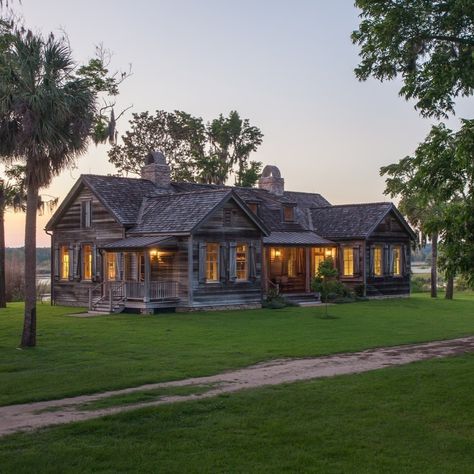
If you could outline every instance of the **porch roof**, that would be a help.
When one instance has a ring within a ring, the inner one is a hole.
[[[135,249],[150,248],[159,245],[167,244],[167,245],[176,243],[176,239],[172,236],[138,236],[134,237],[130,237],[109,243],[99,247],[106,250],[128,250]]]
[[[268,236],[263,238],[263,243],[269,245],[331,245],[336,245],[335,243],[329,240],[325,239],[317,234],[311,231],[303,231],[301,232],[273,232]]]

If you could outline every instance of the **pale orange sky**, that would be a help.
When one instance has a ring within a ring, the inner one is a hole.
[[[119,133],[125,132],[131,112],[180,109],[209,120],[235,109],[264,132],[264,142],[252,159],[279,166],[286,183],[286,189],[319,192],[332,203],[362,202],[388,200],[383,194],[384,184],[378,169],[411,153],[431,127],[431,122],[421,118],[410,103],[397,96],[401,83],[358,82],[352,72],[358,61],[357,48],[351,44],[350,33],[358,24],[358,13],[351,0],[328,2],[324,0],[299,0],[295,2],[272,0],[228,2],[213,0],[136,1],[88,0],[77,2],[54,0],[23,0],[21,7],[27,26],[47,32],[63,29],[67,32],[77,61],[85,61],[93,53],[95,45],[102,42],[113,51],[115,66],[133,65],[133,75],[122,86],[118,108],[133,105],[133,109],[118,124]],[[107,174],[115,171],[107,160],[107,146],[92,146],[86,156],[79,158],[76,169],[64,171],[45,192],[63,198],[81,173]],[[8,214],[6,221],[7,246],[23,246],[24,216]],[[50,215],[38,217],[38,246],[49,246],[49,238],[42,230]],[[457,107],[459,117],[472,117],[472,101],[463,100]],[[458,121],[453,119],[449,124],[456,129]]]

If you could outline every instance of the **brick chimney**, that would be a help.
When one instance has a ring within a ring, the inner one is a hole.
[[[160,151],[154,151],[149,153],[146,157],[146,162],[145,166],[141,169],[141,177],[148,180],[153,182],[159,187],[168,187],[171,181],[170,174],[170,167],[167,165],[165,157]]]
[[[258,186],[260,189],[264,189],[276,195],[283,195],[284,191],[284,179],[282,178],[278,167],[271,165],[267,165],[263,170],[262,174],[258,182]]]

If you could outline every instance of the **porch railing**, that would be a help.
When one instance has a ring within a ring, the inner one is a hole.
[[[178,294],[178,282],[170,280],[161,280],[159,281],[151,281],[149,284],[149,297],[151,301],[156,300],[174,299],[179,297]],[[126,299],[133,299],[142,300],[145,296],[145,282],[127,281],[125,283]]]

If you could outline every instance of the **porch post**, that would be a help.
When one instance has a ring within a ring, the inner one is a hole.
[[[193,265],[194,261],[193,244],[193,238],[191,235],[188,237],[188,241],[187,258],[188,258],[187,265],[187,275],[188,305],[191,307],[193,304]]]
[[[261,247],[261,263],[262,261],[261,268],[263,284],[263,286],[262,284],[264,296],[268,293],[268,271],[269,261],[267,253],[267,249],[264,245],[263,242],[263,238],[260,243]]]
[[[150,259],[150,255],[149,250],[145,248],[144,251],[144,296],[143,301],[146,303],[150,301],[150,278],[151,272]]]
[[[311,262],[310,247],[305,247],[305,290],[308,294],[311,290]]]

